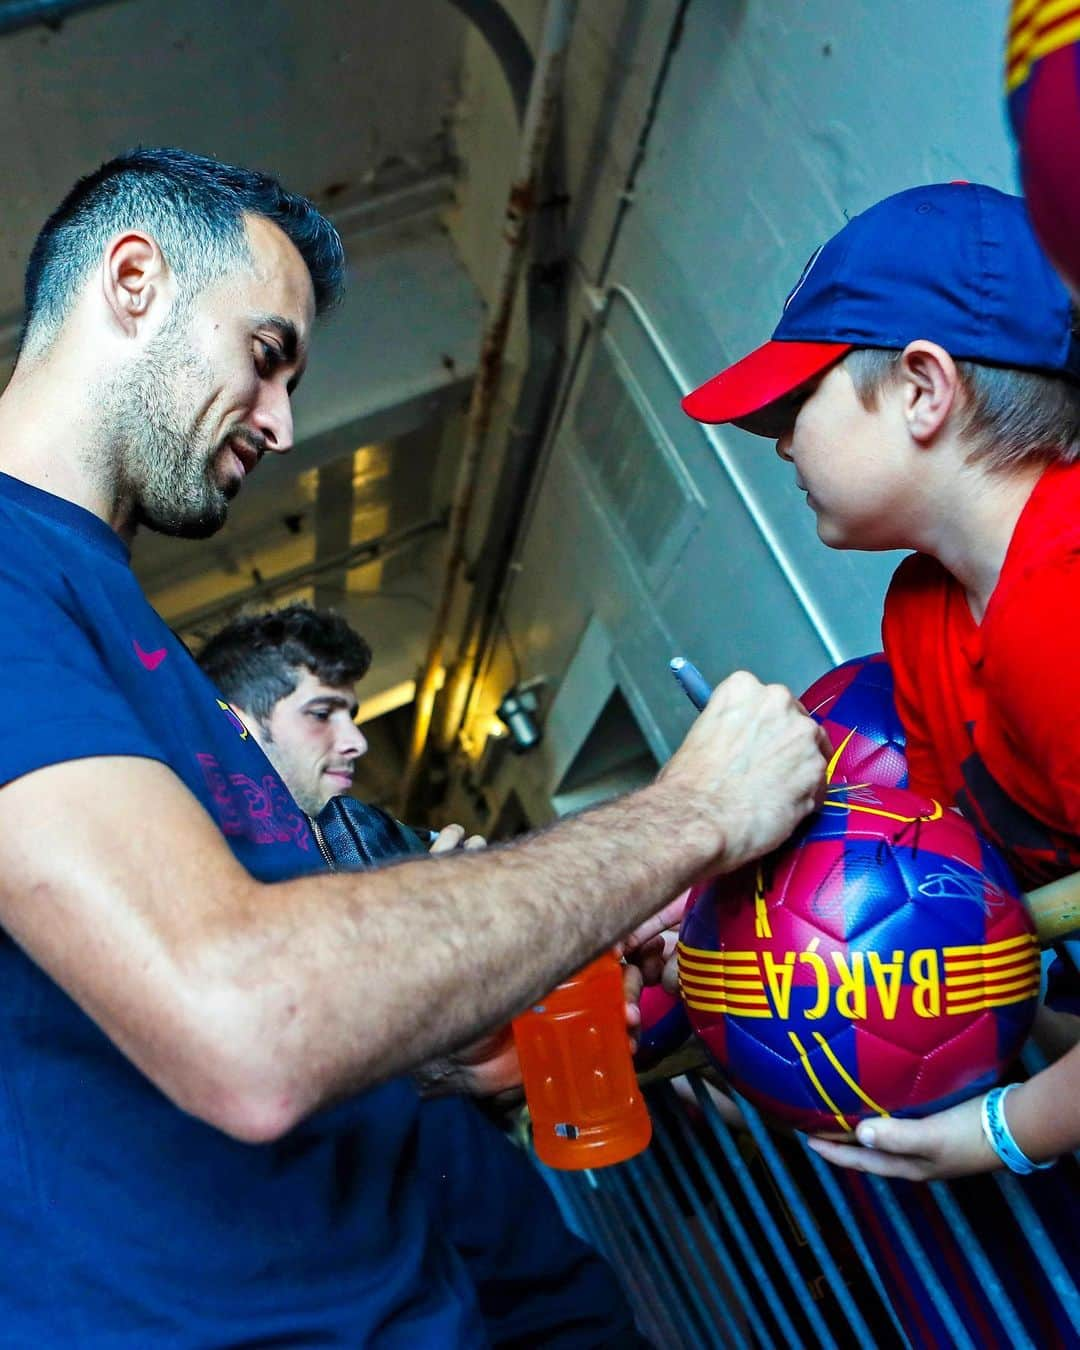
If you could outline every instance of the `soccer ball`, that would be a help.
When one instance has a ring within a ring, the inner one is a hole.
[[[895,708],[892,672],[882,652],[851,659],[829,671],[810,686],[800,700],[811,716],[824,727],[834,750],[830,768],[830,782],[869,783],[889,787],[907,787],[908,769],[905,752],[905,732]]]
[[[1021,1047],[1034,1018],[1040,983],[1040,955],[1034,926],[1006,864],[961,816],[926,797],[901,789],[833,786],[825,803],[784,846],[757,865],[699,887],[681,927],[678,954],[680,988],[691,1025],[733,1087],[771,1116],[808,1131],[850,1129],[867,1115],[926,1115],[989,1089]]]

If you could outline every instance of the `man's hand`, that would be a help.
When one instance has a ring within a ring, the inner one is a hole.
[[[677,978],[668,976],[668,967],[672,962],[680,924],[691,892],[687,888],[655,914],[636,927],[622,943],[624,955],[642,965],[645,984],[663,983],[669,993],[677,993]]]
[[[489,1099],[500,1107],[510,1107],[523,1101],[521,1071],[511,1027],[507,1025],[456,1052],[422,1067],[415,1073],[414,1078],[422,1096],[439,1096],[454,1093]],[[641,1022],[639,1002],[643,985],[643,975],[639,964],[628,963],[622,968],[626,1019],[631,1051],[636,1048],[637,1033]]]
[[[810,1136],[808,1145],[829,1163],[880,1176],[922,1181],[951,1178],[998,1169],[1002,1164],[986,1140],[981,1127],[982,1096],[921,1119],[883,1118],[863,1121],[858,1126],[852,1143]]]
[[[523,1098],[521,1087],[522,1078],[511,1027],[507,1025],[458,1051],[422,1066],[414,1074],[414,1081],[422,1096],[428,1097],[458,1094],[488,1099],[498,1106],[508,1107],[518,1104]]]
[[[736,672],[715,689],[711,699],[660,776],[666,783],[684,785],[687,813],[706,811],[722,834],[722,848],[710,872],[728,872],[781,844],[823,797],[826,765],[831,750],[824,730],[809,717],[788,689],[778,685],[764,686],[748,672]]]

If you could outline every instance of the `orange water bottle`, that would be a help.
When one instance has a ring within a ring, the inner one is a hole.
[[[548,996],[514,1020],[513,1029],[526,1099],[532,1120],[535,1152],[541,1161],[556,1169],[588,1169],[620,1162],[645,1149],[651,1137],[651,1121],[635,1075],[628,1038],[621,968],[618,958],[611,952],[598,958],[551,991]]]

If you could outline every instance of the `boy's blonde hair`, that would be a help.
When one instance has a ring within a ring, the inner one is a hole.
[[[959,434],[969,447],[968,462],[979,462],[996,471],[1035,461],[1070,463],[1080,460],[1080,387],[1065,378],[1038,372],[958,360],[956,364],[964,397],[957,410]],[[861,403],[868,409],[875,408],[880,392],[896,379],[901,351],[859,347],[843,359]]]

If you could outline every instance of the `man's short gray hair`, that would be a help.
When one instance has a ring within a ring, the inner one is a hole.
[[[344,256],[337,230],[307,199],[287,192],[271,177],[174,148],[139,148],[123,154],[77,182],[43,226],[30,255],[25,281],[22,351],[34,357],[50,346],[110,239],[126,230],[142,230],[155,239],[177,280],[179,298],[185,302],[211,282],[252,261],[245,229],[245,215],[260,215],[280,227],[301,254],[311,277],[318,313],[333,304],[342,292]]]

